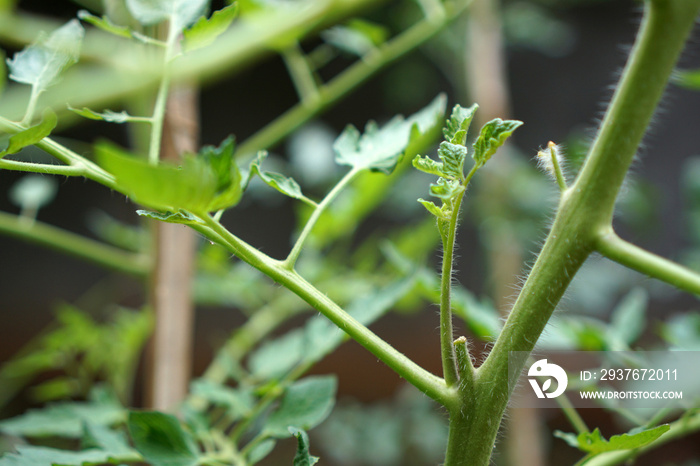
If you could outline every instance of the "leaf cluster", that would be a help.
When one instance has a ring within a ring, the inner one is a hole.
[[[440,224],[450,220],[456,214],[454,210],[466,189],[474,173],[487,162],[496,151],[504,144],[507,139],[523,122],[515,120],[508,120],[504,121],[498,118],[486,123],[482,128],[476,140],[472,145],[471,156],[474,163],[468,174],[464,173],[467,157],[470,152],[466,142],[470,125],[478,108],[477,103],[468,108],[464,108],[459,105],[454,107],[450,116],[443,128],[444,141],[440,143],[438,150],[439,162],[425,155],[417,155],[413,160],[413,166],[423,172],[439,177],[436,183],[430,185],[430,194],[442,200],[441,208],[430,201],[419,199],[420,203],[432,214],[438,218]]]

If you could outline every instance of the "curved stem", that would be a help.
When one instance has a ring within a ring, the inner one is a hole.
[[[308,282],[294,271],[289,269],[284,262],[275,260],[255,249],[232,234],[210,216],[205,215],[200,217],[214,234],[212,239],[223,240],[222,245],[246,262],[296,294],[330,320],[339,328],[377,357],[402,377],[442,405],[451,407],[455,406],[454,394],[446,385],[444,380],[430,373],[404,355],[348,314],[326,295]],[[207,231],[199,227],[202,232]]]
[[[91,161],[62,145],[52,139],[47,137],[34,145],[53,156],[60,161],[67,165],[81,167],[83,171],[81,175],[112,189],[116,189],[116,183],[113,176]],[[26,128],[18,124],[0,116],[0,131],[11,133],[18,133]]]
[[[596,250],[606,257],[634,270],[652,277],[694,294],[700,295],[700,274],[669,260],[656,255],[622,239],[611,229],[600,234],[596,239],[595,246]]]
[[[322,214],[330,204],[352,181],[362,170],[353,168],[340,180],[326,196],[315,208],[305,225],[299,237],[295,243],[290,253],[284,261],[284,266],[292,270],[301,252],[304,243]]]

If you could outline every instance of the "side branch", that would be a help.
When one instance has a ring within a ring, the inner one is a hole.
[[[700,295],[700,274],[669,260],[656,255],[622,239],[611,229],[596,237],[595,249],[606,257],[627,267],[691,293]]]
[[[232,234],[209,215],[199,217],[206,223],[206,228],[197,227],[198,231],[207,234],[212,231],[210,238],[221,242],[224,246],[243,260],[297,295],[325,316],[346,333],[410,383],[447,408],[454,406],[456,401],[453,392],[449,390],[444,380],[427,371],[379,337],[368,328],[352,317],[326,295],[304,279],[294,271],[289,269],[284,262],[276,260],[255,249]]]
[[[104,267],[139,277],[145,277],[150,269],[149,258],[143,254],[131,253],[91,239],[35,220],[30,226],[23,222],[21,218],[0,211],[0,233],[15,237],[22,240],[42,245],[55,250],[72,255]]]

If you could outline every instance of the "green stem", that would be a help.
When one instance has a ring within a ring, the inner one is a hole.
[[[458,377],[455,360],[452,316],[451,299],[451,291],[453,275],[453,262],[454,248],[456,236],[457,224],[464,193],[464,191],[453,200],[452,213],[447,233],[442,237],[443,243],[443,258],[441,276],[440,321],[440,335],[443,376],[448,387],[452,386],[458,381]]]
[[[39,97],[42,91],[38,89],[36,85],[32,85],[30,97],[27,106],[25,114],[20,124],[25,127],[29,126],[33,119]]]
[[[48,137],[34,145],[43,150],[65,164],[71,166],[81,167],[83,171],[81,175],[112,189],[116,189],[116,183],[113,176],[94,163]],[[24,127],[19,124],[0,117],[0,132],[17,133],[25,129]]]
[[[54,249],[105,267],[139,277],[146,277],[150,267],[148,258],[139,254],[130,253],[73,233],[36,221],[29,225],[20,218],[0,211],[0,232],[19,239],[38,244]]]
[[[565,392],[564,394],[556,398],[556,400],[565,416],[578,434],[585,433],[589,433],[590,431],[584,420],[572,404]]]
[[[600,232],[609,228],[616,196],[689,33],[700,8],[699,0],[653,0],[645,2],[645,16],[633,50],[594,144],[575,183],[563,193],[555,220],[545,243],[490,354],[477,372],[476,392],[478,397],[466,420],[460,415],[450,419],[450,439],[447,466],[488,464],[500,422],[512,391],[508,381],[509,351],[531,351],[560,299],[576,272],[595,247]]]
[[[625,266],[652,277],[694,294],[700,295],[700,274],[669,260],[656,255],[628,242],[623,240],[610,228],[597,236],[595,247],[601,254]]]
[[[317,289],[294,271],[289,269],[284,262],[275,260],[257,250],[233,235],[220,224],[206,214],[200,218],[214,234],[214,238],[223,240],[222,245],[246,262],[297,295],[325,316],[346,333],[405,379],[427,395],[445,406],[455,406],[455,400],[452,391],[448,390],[444,380],[430,373],[401,353],[343,310],[324,293]]]
[[[86,175],[84,167],[76,165],[72,165],[68,166],[64,165],[47,164],[24,162],[13,160],[0,159],[0,169],[5,169],[23,172],[30,172],[34,173],[58,175],[71,176],[84,176]]]
[[[554,143],[550,142],[550,147],[549,145],[550,152],[550,156],[552,160],[552,164],[556,180],[561,192],[563,192],[566,190],[567,186],[557,155],[557,150]]]
[[[431,19],[422,20],[389,42],[382,45],[370,52],[340,75],[318,89],[319,98],[309,102],[300,102],[242,143],[238,148],[238,154],[254,154],[259,150],[271,147],[304,123],[324,110],[345,96],[384,67],[413,50],[431,38],[457,17],[470,4],[472,0],[461,0],[455,4],[445,5],[448,10],[446,15],[441,15],[439,20]]]
[[[310,68],[307,60],[302,53],[298,43],[295,43],[283,51],[282,56],[291,77],[302,104],[307,105],[319,99],[319,91],[313,73]]]
[[[172,74],[170,69],[170,65],[174,55],[177,37],[179,33],[170,24],[168,28],[168,37],[166,43],[161,81],[160,82],[152,116],[150,120],[152,125],[151,130],[151,137],[149,145],[148,161],[152,164],[157,164],[159,160],[161,148],[161,143],[166,109]]]
[[[354,168],[347,172],[344,176],[333,188],[320,203],[316,206],[289,254],[284,261],[284,265],[289,269],[293,269],[295,264],[299,257],[304,244],[317,222],[325,210],[342,191],[346,187],[350,184],[353,180],[363,170]]]

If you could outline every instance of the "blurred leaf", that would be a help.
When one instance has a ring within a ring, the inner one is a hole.
[[[273,450],[276,445],[277,441],[273,439],[268,439],[263,441],[258,444],[248,453],[247,458],[249,464],[255,464],[263,459]]]
[[[486,163],[497,150],[504,144],[506,140],[523,122],[515,120],[503,120],[496,118],[483,126],[477,139],[474,143],[474,152],[472,156],[475,161],[478,165],[482,165]]]
[[[620,351],[625,350],[640,337],[646,325],[645,314],[648,302],[648,294],[643,288],[635,288],[623,298],[622,302],[616,307],[611,316],[611,322],[608,330],[609,350],[616,351]]]
[[[202,17],[188,29],[184,30],[185,48],[186,51],[192,51],[206,46],[210,44],[230,26],[238,13],[238,5],[234,3],[212,13],[211,18]]]
[[[358,130],[352,126],[348,126],[336,140],[333,147],[336,153],[336,163],[343,165],[347,165],[357,169],[367,169],[390,174],[399,162],[407,146],[411,141],[427,131],[430,126],[426,127],[425,122],[432,126],[435,113],[440,113],[444,107],[444,98],[440,95],[424,110],[407,119],[400,116],[396,116],[380,128],[376,123],[371,121],[366,125],[364,134],[360,134]]]
[[[87,422],[84,427],[84,433],[81,442],[81,446],[83,450],[93,448],[101,450],[107,453],[111,457],[124,459],[130,457],[139,458],[138,452],[130,447],[127,439],[123,432],[113,430],[106,426],[97,424],[91,422]]]
[[[116,123],[126,123],[131,117],[125,110],[118,113],[108,110],[101,112],[96,112],[86,107],[79,109],[69,107],[69,110],[85,118]]]
[[[295,329],[278,338],[265,343],[252,353],[249,359],[249,367],[251,374],[264,380],[282,376],[301,362],[312,363],[319,361],[349,337],[324,316],[320,315],[310,319],[303,328]],[[413,274],[356,299],[346,307],[348,314],[364,325],[369,325],[389,310],[404,296],[413,289],[416,280]]]
[[[127,27],[114,24],[107,16],[99,17],[91,14],[86,10],[80,10],[77,15],[79,19],[89,23],[98,28],[109,33],[126,38],[132,38],[132,31]]]
[[[700,350],[700,313],[692,312],[672,316],[668,321],[662,324],[661,335],[666,341],[672,345],[673,349],[680,350],[695,351]]]
[[[263,171],[261,167],[263,161],[267,156],[267,152],[261,151],[251,165],[251,173],[259,176],[261,180],[271,187],[286,195],[295,199],[305,199],[298,183],[292,178],[273,172]]]
[[[289,428],[294,427],[309,430],[319,424],[328,416],[334,405],[337,382],[335,376],[313,376],[297,381],[286,390],[278,409],[272,413],[265,422],[262,433],[267,436],[282,438],[289,436]]]
[[[25,147],[36,144],[51,134],[57,123],[57,118],[55,113],[51,109],[47,109],[43,112],[41,122],[17,133],[10,137],[8,147],[4,150],[0,152],[0,159],[6,155],[13,154],[18,152]]]
[[[9,197],[13,203],[22,209],[33,210],[37,210],[50,203],[54,198],[57,192],[58,188],[56,180],[52,177],[32,174],[23,177],[12,186],[9,192]]]
[[[73,19],[46,37],[42,37],[35,43],[16,53],[12,59],[7,61],[10,72],[10,78],[14,81],[31,85],[35,88],[35,92],[41,92],[53,83],[60,73],[78,60],[81,43],[84,35],[84,30],[77,19]]]
[[[136,20],[140,23],[145,26],[157,24],[166,20],[170,22],[169,26],[179,32],[194,22],[201,16],[203,16],[208,4],[207,0],[126,0],[127,7]]]
[[[309,438],[305,431],[290,426],[289,433],[297,438],[297,450],[293,462],[293,466],[312,466],[318,462],[320,458],[310,455],[309,444]]]
[[[483,340],[490,340],[496,338],[499,334],[502,328],[502,323],[500,315],[493,304],[486,300],[479,301],[473,294],[463,287],[453,288],[453,303],[455,314],[464,320],[474,334]]]
[[[97,465],[114,462],[118,463],[122,461],[135,461],[140,458],[134,456],[118,457],[112,455],[108,452],[96,449],[89,449],[81,451],[69,451],[46,447],[30,446],[19,446],[16,453],[8,454],[0,458],[0,466],[53,466],[57,465],[66,466]]]
[[[385,201],[388,190],[399,180],[397,176],[388,177],[373,173],[363,173],[353,184],[350,188],[346,189],[321,217],[312,234],[311,244],[317,248],[330,243],[340,237],[346,237],[352,234],[364,218],[376,209],[378,205]],[[402,171],[409,166],[413,157],[420,151],[425,150],[438,134],[442,124],[446,100],[444,95],[440,95],[432,101],[430,105],[409,118],[417,124],[420,136],[410,142],[405,151],[406,155],[405,160],[398,165],[397,171]]]
[[[592,454],[596,454],[611,451],[637,449],[653,442],[670,429],[668,423],[654,428],[649,429],[633,434],[625,434],[612,436],[609,441],[602,436],[598,428],[589,433],[582,433],[578,435],[557,431],[553,432],[555,436],[564,440],[571,446]]]
[[[200,455],[194,438],[183,430],[178,419],[171,415],[159,412],[147,411],[131,411],[128,417],[128,429],[135,447],[145,460],[153,466],[195,466],[199,464]]]
[[[213,405],[226,408],[226,414],[233,421],[248,416],[254,406],[255,401],[250,391],[239,388],[235,389],[203,379],[196,379],[191,384],[191,394],[195,396],[203,398]]]
[[[468,108],[464,108],[459,105],[454,105],[450,118],[446,122],[443,130],[443,134],[446,141],[452,144],[461,145],[465,144],[469,128],[478,107],[477,103]]]
[[[336,26],[320,33],[323,40],[344,52],[362,57],[368,52],[385,42],[388,36],[388,32],[386,28],[378,24],[359,19],[353,19],[344,26]]]
[[[30,437],[47,437],[51,436],[71,438],[79,438],[83,436],[83,423],[90,422],[97,425],[112,425],[124,421],[126,417],[126,411],[113,399],[95,400],[84,402],[66,402],[50,404],[39,410],[30,410],[25,414],[8,419],[0,421],[0,431],[10,435]]]

